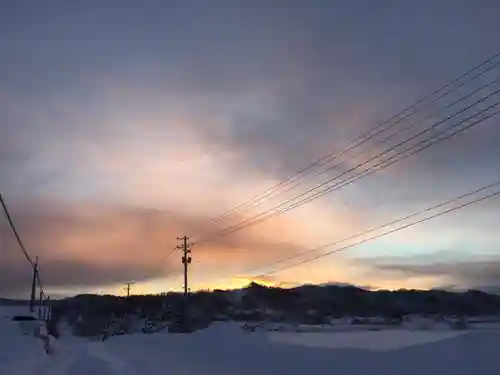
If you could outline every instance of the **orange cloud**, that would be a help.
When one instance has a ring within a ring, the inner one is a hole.
[[[25,207],[17,206],[13,212],[27,247],[39,255],[48,284],[63,285],[65,281],[53,275],[59,272],[58,266],[78,265],[82,272],[74,270],[74,275],[67,275],[67,285],[92,284],[95,279],[95,273],[105,273],[100,281],[105,282],[106,271],[109,275],[109,283],[125,281],[136,277],[138,281],[166,276],[180,268],[180,255],[174,255],[162,264],[162,260],[177,243],[176,237],[187,232],[188,228],[195,228],[202,233],[209,228],[205,221],[178,213],[144,208],[143,209],[88,203],[73,204],[60,202],[50,202],[33,204],[26,202]],[[266,235],[274,226],[267,227],[265,222],[249,231],[241,231],[226,237],[215,238],[209,242],[193,247],[193,270],[199,277],[210,276],[215,272],[219,275],[234,275],[245,269],[262,265],[304,250],[302,245],[293,243],[293,239],[307,234],[315,228],[301,227],[291,219],[284,219],[279,225],[283,230],[282,234],[290,233],[289,238],[278,238]],[[12,255],[17,251],[14,241],[6,226],[2,226],[2,239],[7,238],[2,247]],[[10,260],[15,261],[20,256],[13,256]]]

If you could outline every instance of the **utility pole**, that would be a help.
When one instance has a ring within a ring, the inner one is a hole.
[[[182,250],[183,255],[182,256],[182,261],[184,268],[184,298],[182,299],[181,310],[181,326],[183,331],[186,331],[188,327],[187,326],[188,314],[187,316],[188,290],[188,266],[191,262],[191,255],[190,244],[188,244],[188,237],[186,236],[176,238],[182,242],[182,244],[177,246],[178,249]]]
[[[45,305],[47,306],[45,310],[44,311],[44,318],[47,322],[50,319],[51,311],[50,296],[47,296],[46,300],[46,304]]]
[[[40,290],[39,293],[38,310],[38,318],[40,319],[42,318],[43,310],[43,300],[44,294],[42,290]]]
[[[188,265],[191,263],[192,259],[190,255],[191,253],[190,244],[188,244],[188,239],[190,239],[186,236],[182,236],[184,237],[180,237],[176,238],[183,241],[182,244],[177,246],[177,248],[182,250],[183,251],[182,262],[184,266],[184,296],[186,299],[188,292]]]
[[[38,258],[37,256],[34,264],[33,267],[32,283],[31,288],[31,293],[29,307],[30,312],[32,313],[34,312],[34,308],[36,296],[36,283],[38,275]]]
[[[125,301],[126,316],[127,316],[132,313],[132,303],[130,298],[131,286],[135,283],[133,282],[126,282],[128,283],[123,283],[125,284],[125,288],[124,289],[126,292],[126,303]]]
[[[39,279],[38,268],[38,256],[34,264],[31,259],[23,244],[10,215],[4,200],[0,192],[0,205],[4,212],[10,227],[19,245],[27,260],[32,267],[33,275],[31,292],[29,306],[30,313],[34,313],[34,308],[36,296],[36,283]],[[41,284],[39,289],[42,289]]]
[[[126,282],[128,283],[123,283],[125,284],[125,288],[123,289],[126,291],[126,295],[128,299],[130,296],[131,286],[132,284],[133,286],[134,282]]]

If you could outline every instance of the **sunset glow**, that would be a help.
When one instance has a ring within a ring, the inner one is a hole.
[[[347,178],[350,170],[387,147],[382,141],[366,143],[359,152],[341,154],[324,173],[312,172],[250,205],[243,204],[261,195],[321,157],[348,148],[357,137],[495,52],[499,36],[498,10],[470,12],[464,4],[449,10],[446,4],[429,2],[432,18],[414,4],[383,7],[370,2],[365,10],[347,2],[308,8],[301,4],[284,8],[273,2],[217,2],[206,8],[194,2],[148,2],[140,12],[127,0],[117,8],[84,2],[63,7],[35,2],[30,9],[20,4],[2,6],[0,113],[0,189],[30,253],[37,256],[48,293],[67,295],[85,292],[123,294],[123,283],[134,280],[133,293],[159,293],[183,288],[181,252],[170,252],[185,234],[193,244],[189,278],[191,289],[241,288],[253,281],[270,286],[290,287],[304,283],[342,282],[374,288],[427,288],[446,285],[471,286],[500,284],[500,271],[483,272],[479,261],[498,265],[499,200],[495,199],[357,246],[357,234],[498,180],[500,126],[496,118],[433,148],[290,209],[284,209],[316,187],[333,187],[335,178]],[[31,271],[5,219],[0,218],[0,295],[27,295]],[[468,91],[461,91],[430,106],[444,111],[412,117],[392,136],[395,143],[448,115],[448,103]],[[281,270],[277,268],[344,246],[349,249]],[[234,213],[219,221],[214,220],[229,211]],[[293,260],[276,262],[306,252]]]

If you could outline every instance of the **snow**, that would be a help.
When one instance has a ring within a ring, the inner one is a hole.
[[[496,375],[500,373],[500,363],[497,359],[500,330],[494,327],[461,331],[440,329],[436,330],[384,329],[376,331],[347,331],[347,325],[338,331],[312,332],[269,332],[262,330],[246,334],[236,323],[217,323],[204,330],[189,334],[174,334],[166,332],[151,334],[138,333],[113,337],[104,342],[95,342],[73,337],[67,331],[58,342],[59,347],[54,357],[44,354],[42,341],[33,336],[23,335],[16,322],[12,322],[7,315],[4,319],[0,309],[0,375],[158,375],[162,374],[183,375],[273,375],[281,374],[298,375],[313,373],[317,375],[349,375],[371,373],[382,373],[386,375],[413,375],[450,373],[454,375]]]
[[[283,344],[301,345],[308,347],[321,347],[335,349],[349,348],[360,349],[365,349],[379,351],[393,350],[411,346],[434,342],[454,338],[463,334],[463,332],[451,331],[437,331],[439,332],[427,331],[415,332],[404,330],[384,330],[380,331],[350,332],[339,332],[335,334],[313,333],[291,333],[287,332],[279,333],[270,333],[268,336],[271,342]]]
[[[268,340],[268,335],[264,333],[241,335],[235,331],[234,336],[228,330],[220,335],[215,328],[213,331],[177,337],[168,334],[142,335],[109,341],[109,350],[116,355],[125,356],[131,366],[145,374],[169,373],[169,369],[175,369],[175,374],[223,375],[240,374],[244,375],[307,374],[313,371],[315,375],[381,373],[388,375],[407,375],[427,373],[435,374],[451,372],[455,375],[480,374],[499,374],[500,366],[496,361],[496,342],[500,337],[498,333],[465,334],[431,343],[381,352],[363,349],[335,349],[320,347],[313,348],[299,345],[276,344]],[[370,332],[373,336],[366,340],[380,341],[380,332]]]
[[[134,370],[124,361],[109,354],[103,344],[99,343],[85,342],[81,341],[65,342],[64,345],[57,350],[53,356],[47,356],[43,350],[41,342],[38,342],[33,338],[34,345],[28,345],[20,350],[11,359],[0,365],[0,374],[33,375],[110,375],[114,374],[129,375],[135,375]]]

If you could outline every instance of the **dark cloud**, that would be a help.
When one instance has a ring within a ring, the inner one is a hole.
[[[95,77],[103,76],[118,85],[124,82],[131,86],[161,91],[174,90],[194,111],[201,111],[198,132],[205,133],[209,141],[244,152],[246,163],[281,176],[289,175],[325,152],[344,145],[346,141],[414,100],[494,52],[498,9],[493,2],[483,1],[481,6],[458,0],[451,9],[445,4],[430,2],[418,5],[406,3],[357,1],[350,3],[317,1],[306,5],[296,1],[280,1],[272,4],[261,2],[249,4],[225,2],[210,8],[194,3],[159,4],[155,2],[139,7],[129,1],[117,8],[79,4],[65,7],[25,6],[6,7],[5,41],[7,48],[1,58],[9,68],[5,70],[6,87],[17,88],[6,97],[11,104],[9,120],[0,125],[30,129],[18,145],[8,145],[9,154],[2,158],[2,175],[12,176],[11,189],[31,189],[45,180],[30,174],[31,155],[40,153],[36,145],[45,138],[77,131],[97,132],[90,119],[82,121],[60,113],[47,114],[46,93],[62,93],[87,112],[94,113],[102,100],[95,87]],[[475,148],[465,157],[469,166],[474,168],[497,154],[486,151],[499,148]],[[433,161],[441,151],[430,151],[419,164],[425,173],[433,171]],[[221,132],[203,123],[203,116],[212,116],[215,122],[226,120],[231,124]],[[480,141],[493,141],[487,132],[477,132]],[[58,172],[45,167],[46,179],[54,178]],[[131,109],[130,103],[123,103],[120,110]],[[22,111],[33,112],[32,116],[20,115]],[[461,142],[454,150],[465,150]],[[30,163],[19,163],[19,157],[26,160]],[[33,52],[33,44],[42,45]],[[14,36],[17,43],[7,41]]]
[[[321,152],[343,144],[346,138],[355,136],[378,121],[390,116],[399,109],[480,61],[494,52],[496,47],[491,29],[495,21],[491,14],[460,1],[452,11],[444,4],[430,3],[415,5],[386,2],[376,6],[362,1],[352,5],[334,3],[314,11],[294,8],[272,12],[272,25],[277,29],[293,30],[286,39],[292,46],[293,55],[290,60],[283,53],[279,64],[272,64],[270,69],[282,68],[295,72],[294,80],[276,73],[268,82],[277,82],[276,95],[279,99],[272,110],[273,118],[255,116],[256,110],[252,116],[242,113],[232,118],[235,124],[230,135],[234,143],[248,147],[258,165],[263,166],[266,160],[279,160],[285,174],[295,171]],[[482,163],[483,155],[476,155],[470,163]],[[271,22],[262,13],[257,19]],[[494,12],[499,10],[490,3],[485,3]],[[486,45],[478,46],[477,40],[486,41]],[[464,33],[457,38],[457,29]],[[254,155],[257,147],[260,157]],[[255,80],[258,75],[248,75]],[[244,76],[244,69],[238,72]]]
[[[137,282],[149,280],[155,277],[162,276],[168,271],[168,267],[158,267],[154,265],[147,267],[137,267],[134,263],[122,264],[100,264],[94,261],[76,260],[62,260],[50,259],[49,261],[41,262],[40,273],[42,282],[45,288],[46,292],[50,293],[50,288],[55,287],[64,287],[68,288],[75,287],[79,288],[83,287],[101,287],[105,285],[122,283],[127,280],[133,280]],[[26,295],[30,289],[32,276],[30,267],[27,262],[10,262],[0,264],[1,280],[0,295],[7,296]]]
[[[474,260],[474,259],[457,260],[429,261],[429,259],[433,259],[437,257],[432,255],[426,260],[419,256],[419,263],[400,259],[391,259],[372,261],[367,262],[375,268],[375,272],[404,275],[409,276],[420,276],[443,277],[449,280],[448,286],[453,285],[455,289],[478,289],[496,292],[500,290],[500,260],[498,256],[487,259]],[[436,285],[436,287],[442,287],[442,285]]]

